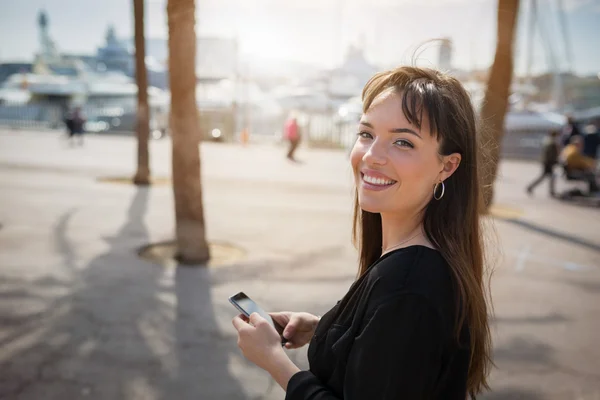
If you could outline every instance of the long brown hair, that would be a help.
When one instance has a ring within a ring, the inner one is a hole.
[[[366,85],[362,95],[364,113],[368,110],[376,97],[384,91],[393,90],[402,97],[402,111],[410,123],[420,128],[425,116],[430,124],[431,132],[440,142],[439,154],[446,155],[459,152],[462,158],[459,167],[445,182],[445,193],[442,199],[430,201],[423,211],[424,231],[430,241],[435,245],[449,265],[457,291],[456,305],[457,309],[456,332],[457,341],[465,324],[469,331],[471,356],[467,382],[468,393],[473,396],[485,389],[489,389],[487,378],[491,363],[491,337],[488,321],[487,286],[484,282],[484,246],[479,216],[482,206],[480,179],[478,175],[478,140],[475,113],[468,94],[457,79],[435,70],[412,67],[400,67],[396,69],[376,74]],[[360,252],[359,277],[381,256],[382,236],[381,215],[360,210],[357,192],[355,192],[353,238]]]

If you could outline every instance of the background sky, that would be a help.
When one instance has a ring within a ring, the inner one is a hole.
[[[201,0],[197,0],[197,33],[204,36],[237,37],[243,53],[262,57],[301,61],[324,67],[338,65],[349,44],[363,44],[369,61],[384,67],[409,62],[417,45],[431,38],[450,37],[454,42],[453,65],[465,69],[488,67],[493,58],[496,26],[496,0]],[[132,0],[0,0],[0,61],[31,60],[38,47],[37,12],[43,8],[49,13],[51,35],[62,52],[93,53],[104,43],[106,28],[111,22],[115,26],[118,36],[124,38],[133,36]],[[578,74],[596,74],[600,72],[600,0],[537,0],[545,31],[557,54],[560,70],[571,68]],[[146,0],[146,37],[167,38],[166,0]],[[527,53],[526,41],[529,1],[522,0],[516,51],[517,73],[524,73]],[[546,72],[550,67],[537,31],[533,48],[533,72]],[[564,4],[569,39],[572,45],[573,61],[568,63],[557,12],[560,1]],[[437,62],[437,48],[423,52],[421,64]]]

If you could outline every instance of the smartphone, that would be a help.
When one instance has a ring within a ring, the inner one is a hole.
[[[256,312],[268,321],[275,329],[281,337],[282,341],[282,345],[288,342],[283,336],[283,327],[273,320],[270,315],[266,312],[244,293],[240,292],[228,298],[230,303],[244,315],[249,318],[252,313]]]

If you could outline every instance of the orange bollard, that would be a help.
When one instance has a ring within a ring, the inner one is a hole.
[[[249,132],[247,128],[244,128],[241,132],[240,137],[242,145],[245,146],[248,144],[249,140]]]

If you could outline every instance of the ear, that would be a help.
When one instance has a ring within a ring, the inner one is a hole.
[[[443,169],[440,171],[439,178],[440,181],[444,181],[450,177],[456,170],[460,164],[461,160],[461,155],[458,153],[453,153],[449,155],[442,156],[442,163]]]

